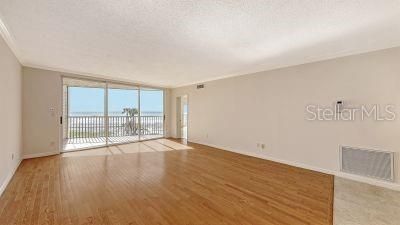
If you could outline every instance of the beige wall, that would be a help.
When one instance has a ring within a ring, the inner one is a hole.
[[[62,96],[61,98],[62,92],[61,73],[53,71],[44,70],[25,67],[23,69],[23,147],[25,157],[34,157],[55,154],[59,152],[61,130],[60,129],[59,118],[62,113]]]
[[[205,83],[205,88],[197,90],[194,85],[173,89],[171,95],[171,119],[170,124],[171,136],[176,136],[176,97],[187,93],[189,97],[189,140],[195,142],[216,146],[250,155],[274,160],[349,177],[339,172],[339,145],[343,145],[386,150],[400,152],[400,116],[399,112],[400,102],[400,47],[386,50],[320,62],[307,64],[232,78],[224,79]],[[305,109],[308,104],[317,104],[331,107],[336,100],[342,100],[352,105],[371,104],[395,104],[398,120],[389,122],[365,121],[346,122],[308,121]],[[256,143],[264,143],[266,146],[264,150],[257,148]],[[382,185],[397,188],[400,188],[386,183],[378,183]],[[400,176],[399,169],[396,167],[396,177]],[[364,179],[362,180],[374,183],[374,180]]]
[[[22,123],[21,110],[21,65],[11,51],[4,41],[0,35],[0,82],[1,86],[0,91],[0,126],[1,124],[0,134],[0,196],[6,185],[11,178],[14,171],[18,165],[21,159],[21,139],[22,135],[21,130]],[[11,158],[13,154],[15,158]]]

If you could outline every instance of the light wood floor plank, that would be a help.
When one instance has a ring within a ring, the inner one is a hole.
[[[154,224],[177,225],[181,224],[204,225],[218,224],[265,225],[271,224],[288,225],[304,224],[321,225],[332,224],[333,178],[332,176],[221,150],[198,144],[186,144],[164,139],[99,149],[68,153],[60,155],[34,159],[24,160],[4,193],[0,198],[0,224],[132,224],[143,225]]]

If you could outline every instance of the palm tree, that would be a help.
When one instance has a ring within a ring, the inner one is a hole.
[[[125,114],[126,114],[125,133],[128,135],[132,135],[136,133],[137,131],[135,116],[135,115],[139,113],[138,109],[134,108],[124,108],[122,113]]]
[[[137,109],[135,108],[124,108],[122,113],[127,115],[128,116],[132,117],[137,114],[139,113]]]

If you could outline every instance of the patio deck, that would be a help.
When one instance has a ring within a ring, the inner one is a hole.
[[[92,138],[81,138],[65,139],[63,145],[63,150],[64,152],[73,151],[77,150],[90,148],[101,147],[106,145],[106,138],[104,137],[94,137]],[[128,136],[110,137],[109,140],[109,144],[115,144],[126,143],[135,142],[139,141],[139,137],[137,135],[133,136]],[[146,140],[158,138],[162,138],[164,136],[162,135],[141,135],[141,140]]]

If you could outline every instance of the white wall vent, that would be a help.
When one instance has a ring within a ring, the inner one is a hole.
[[[348,173],[359,175],[392,182],[394,181],[394,153],[392,152],[374,150],[357,148],[344,146],[340,146],[340,155],[341,171]]]
[[[195,87],[198,89],[203,89],[204,88],[204,84],[199,84]]]

